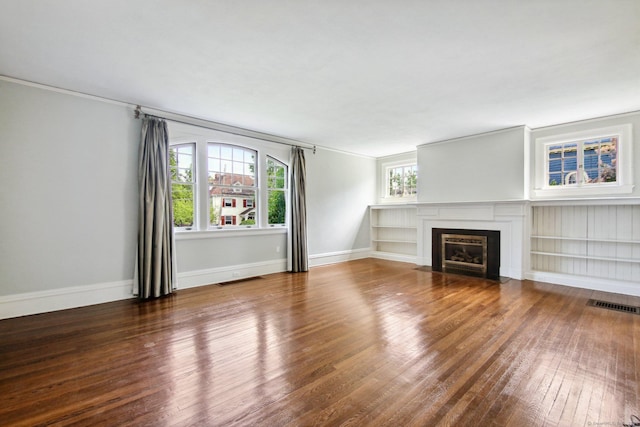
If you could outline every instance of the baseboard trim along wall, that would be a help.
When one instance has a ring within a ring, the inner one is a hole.
[[[133,280],[118,281],[102,283],[9,295],[0,296],[0,319],[4,319],[61,310],[92,305],[133,298]],[[278,259],[270,261],[177,273],[177,289],[184,289],[249,278],[269,274],[287,271],[287,259]],[[310,266],[316,266],[369,257],[370,250],[365,249],[324,254],[310,256]]]
[[[386,252],[373,251],[370,256],[373,258],[383,259],[387,260],[403,262],[412,263],[418,265],[418,260],[417,256],[409,255],[398,254]]]
[[[309,255],[309,267],[313,267],[332,264],[371,257],[371,252],[370,248],[364,248],[362,249],[358,249],[319,254]]]
[[[0,319],[4,319],[98,304],[134,298],[132,292],[133,280],[111,282],[10,295],[0,296]],[[178,273],[178,289],[185,289],[287,271],[287,259],[278,260]],[[555,284],[629,295],[640,296],[640,283],[624,282],[588,277],[539,272],[528,272],[525,279]],[[373,253],[369,248],[311,255],[309,255],[309,267],[328,265],[347,261],[372,257],[392,259],[381,254]],[[411,256],[405,259],[399,257],[393,260],[412,262]]]
[[[255,263],[230,266],[179,273],[177,277],[178,289],[185,289],[225,282],[245,279],[262,275],[287,271],[287,259],[279,259],[268,261]]]
[[[133,298],[132,292],[133,280],[119,281],[95,284],[84,286],[77,286],[44,291],[38,291],[4,296],[0,296],[0,319],[16,317],[98,304],[126,299]]]
[[[557,273],[535,271],[526,273],[525,278],[529,280],[554,284],[580,288],[606,292],[613,293],[636,296],[640,296],[640,283],[634,282],[619,281],[601,278],[572,275]]]

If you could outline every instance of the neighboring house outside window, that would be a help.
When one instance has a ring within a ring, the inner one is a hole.
[[[630,168],[632,144],[630,124],[541,138],[536,139],[536,162],[534,195],[540,197],[584,196],[628,193],[632,191],[632,177]]]
[[[256,179],[256,161],[257,155],[256,151],[242,147],[226,144],[208,143],[208,166],[209,202],[209,225],[216,227],[228,225],[241,225],[250,227],[255,225],[255,214],[251,220],[246,209],[247,200],[255,200],[257,192]],[[230,216],[234,218],[231,223],[227,220]]]

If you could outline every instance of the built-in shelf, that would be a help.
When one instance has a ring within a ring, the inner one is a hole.
[[[417,227],[413,226],[414,227],[409,226],[393,225],[372,225],[373,228],[385,228],[404,229],[410,229],[417,230]]]
[[[372,239],[373,242],[380,243],[402,243],[413,244],[417,244],[417,241],[409,240],[389,239]]]
[[[595,260],[616,262],[635,263],[640,264],[640,259],[619,258],[613,257],[604,257],[598,256],[582,255],[563,253],[544,252],[538,251],[531,251],[531,254],[536,255],[540,255],[557,257],[561,257],[577,259],[582,259]]]
[[[636,240],[612,239],[589,238],[583,237],[575,237],[553,236],[537,236],[535,235],[530,238],[535,239],[545,240],[543,239],[552,240],[580,241],[588,242],[611,243],[636,244],[640,244],[640,241]]]
[[[532,225],[530,239],[531,271],[536,272],[555,273],[567,275],[637,283],[640,272],[640,207],[635,202],[627,204],[610,204],[553,205],[550,203],[532,208]]]
[[[417,226],[416,207],[412,205],[378,205],[370,206],[371,242],[372,256],[387,259],[399,260],[411,262],[415,262],[417,257]]]

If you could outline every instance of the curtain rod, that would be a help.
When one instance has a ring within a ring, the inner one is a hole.
[[[185,117],[185,119],[179,119],[152,114],[143,111],[142,106],[137,105],[134,111],[134,115],[135,119],[141,119],[140,115],[143,114],[147,117],[151,117],[206,129],[218,131],[240,136],[263,140],[269,142],[312,150],[313,154],[316,154],[316,145],[312,145],[297,141],[288,142],[277,140],[282,138],[277,136],[235,127],[228,125],[220,124],[192,117],[168,113],[168,115]],[[195,123],[192,121],[204,122],[206,123]]]

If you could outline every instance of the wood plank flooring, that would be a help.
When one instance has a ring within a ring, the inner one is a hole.
[[[512,279],[504,283],[424,271],[411,264],[371,259],[313,268],[306,274],[275,274],[222,286],[216,285],[180,291],[169,297],[148,302],[125,301],[0,321],[0,426],[70,425],[223,426],[541,426],[623,425],[634,414],[640,416],[640,316],[587,306],[589,297],[640,307],[639,298]]]

